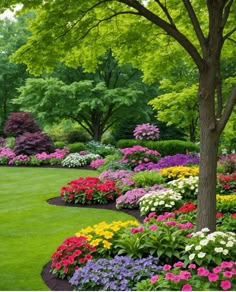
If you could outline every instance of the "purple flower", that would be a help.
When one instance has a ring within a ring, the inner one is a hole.
[[[144,140],[158,140],[160,135],[160,132],[158,127],[154,125],[147,123],[145,124],[143,124],[137,125],[133,133],[135,138],[135,139]]]

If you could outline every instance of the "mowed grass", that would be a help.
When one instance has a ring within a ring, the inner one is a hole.
[[[76,231],[86,226],[95,224],[104,220],[108,222],[119,220],[128,220],[134,218],[121,212],[93,209],[67,207],[50,205],[45,200],[59,195],[60,188],[68,182],[81,176],[95,176],[99,173],[95,171],[71,169],[0,167],[0,216],[1,228],[0,251],[1,255],[0,266],[0,290],[49,290],[42,280],[41,275],[42,268],[50,259],[51,255],[62,241],[69,236],[73,236]]]

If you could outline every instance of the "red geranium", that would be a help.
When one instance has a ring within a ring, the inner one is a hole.
[[[183,213],[192,211],[196,209],[196,206],[191,202],[187,203],[189,202],[186,203],[178,209],[173,212],[176,213]]]

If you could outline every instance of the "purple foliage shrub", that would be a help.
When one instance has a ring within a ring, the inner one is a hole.
[[[164,186],[160,185],[154,185],[151,187],[139,188],[135,188],[126,192],[124,195],[119,196],[116,200],[116,208],[119,209],[124,208],[133,209],[137,209],[139,205],[138,202],[140,198],[150,191],[162,190],[166,190],[166,188]]]
[[[51,139],[47,134],[39,132],[33,133],[27,132],[22,135],[16,138],[15,145],[14,149],[13,149],[16,155],[24,154],[27,155],[33,155],[39,153],[45,152],[50,153],[54,151],[54,149],[53,144]]]
[[[6,142],[4,138],[2,137],[0,137],[0,147],[4,147]]]
[[[145,124],[143,124],[137,125],[133,133],[135,139],[142,140],[158,140],[160,135],[159,129],[157,126],[147,123]]]
[[[147,163],[145,163],[141,164],[134,168],[134,171],[141,171],[146,170],[161,169],[166,167],[179,166],[183,166],[191,164],[199,164],[199,157],[197,156],[193,156],[182,154],[175,154],[177,155],[169,156],[165,156],[165,157],[160,159],[157,163],[151,163],[153,162]]]
[[[7,134],[9,134],[16,137],[21,135],[26,132],[35,133],[35,132],[39,132],[41,131],[39,127],[34,119],[31,114],[32,113],[26,112],[16,112],[10,114],[5,124],[4,131]]]

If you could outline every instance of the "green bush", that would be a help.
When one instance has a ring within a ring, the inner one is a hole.
[[[64,137],[68,144],[79,142],[85,142],[89,140],[89,138],[88,134],[81,130],[74,130],[67,132],[64,136]]]
[[[135,186],[138,187],[152,186],[156,184],[160,184],[164,183],[164,178],[160,175],[158,171],[154,170],[150,170],[152,171],[143,171],[135,173],[132,177],[132,179],[135,183]]]
[[[62,141],[56,141],[55,143],[54,141],[55,148],[61,149],[65,147],[66,145],[66,143]]]
[[[122,153],[121,152],[117,152],[117,153],[110,155],[106,156],[105,161],[105,163],[100,166],[97,170],[100,172],[102,172],[108,170],[113,170],[113,171],[121,169],[128,169],[126,165],[126,164],[119,162],[120,161],[122,157]]]
[[[7,137],[6,139],[6,143],[5,147],[7,147],[13,149],[15,145],[15,137]]]
[[[81,142],[77,142],[77,143],[68,144],[67,147],[70,151],[72,153],[83,151],[88,149],[87,148],[85,144]]]
[[[146,147],[150,149],[156,150],[160,153],[162,157],[169,155],[182,154],[186,154],[187,150],[189,152],[199,152],[199,146],[191,142],[179,140],[172,140],[152,141],[147,141],[132,139],[122,139],[118,141],[116,147],[121,148],[131,147],[135,145],[140,145]]]

